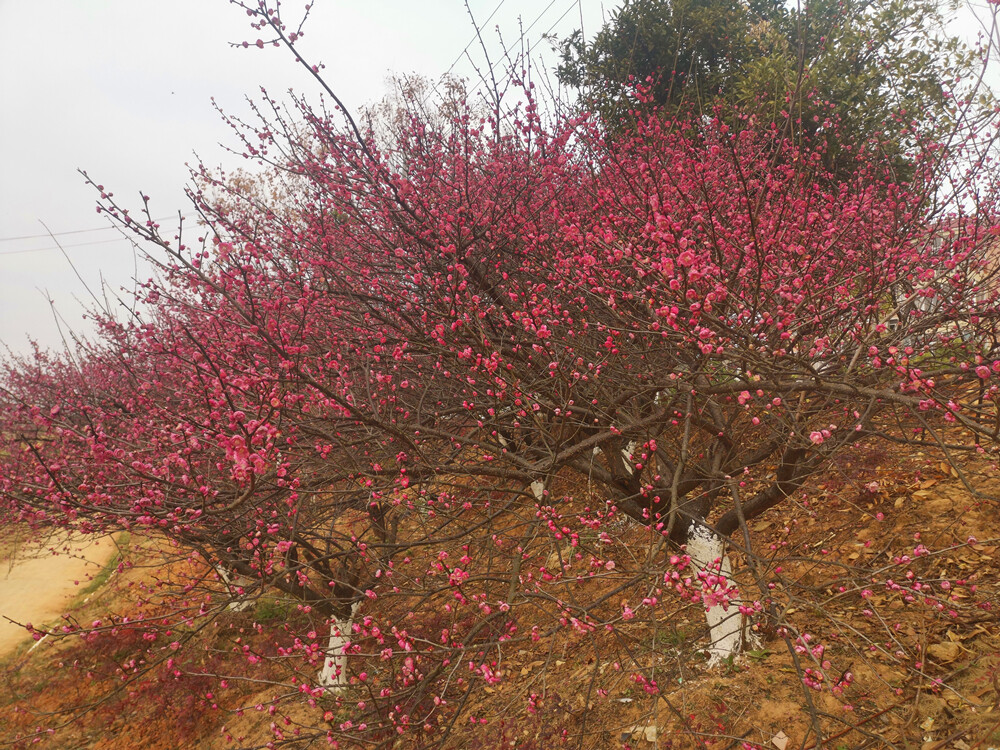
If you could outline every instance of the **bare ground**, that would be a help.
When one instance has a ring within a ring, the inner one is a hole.
[[[98,539],[76,535],[61,535],[49,538],[44,544],[25,544],[14,538],[5,543],[0,564],[0,656],[4,656],[30,637],[24,626],[30,623],[39,626],[51,622],[61,616],[94,576],[99,573],[116,552],[117,548],[111,536]]]

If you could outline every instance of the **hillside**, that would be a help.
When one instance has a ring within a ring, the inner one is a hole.
[[[986,748],[1000,742],[1000,631],[996,606],[1000,599],[1000,519],[992,502],[971,496],[962,479],[986,492],[1000,493],[995,465],[983,460],[962,465],[961,476],[933,455],[882,455],[847,453],[838,473],[821,476],[808,487],[806,501],[782,505],[752,522],[754,547],[782,582],[778,596],[787,618],[812,637],[809,651],[793,654],[775,632],[763,632],[764,641],[738,660],[708,670],[697,648],[704,647],[704,621],[696,606],[664,619],[641,615],[606,632],[568,633],[495,651],[496,684],[481,686],[454,712],[451,732],[361,744],[342,739],[339,747],[504,747],[669,748],[810,747],[809,728],[817,722],[831,748],[921,747],[930,750]],[[272,658],[303,617],[290,602],[265,594],[247,612],[226,611],[205,622],[187,625],[184,648],[175,654],[165,637],[148,648],[138,630],[119,629],[114,637],[48,639],[30,652],[26,645],[4,658],[0,712],[12,717],[4,735],[17,746],[100,748],[261,747],[281,736],[292,747],[326,747],[325,728],[341,729],[361,691],[348,690],[341,705],[324,697],[310,707],[274,660],[265,659],[254,672],[232,654],[246,647]],[[157,594],[200,575],[195,564],[180,554],[164,567],[162,542],[134,542],[128,567],[65,616],[83,622],[119,619],[122,612],[175,623],[178,615]],[[821,689],[803,689],[801,676],[817,643],[825,644],[819,659],[835,665]],[[894,581],[924,580],[924,594],[946,605],[940,612]],[[646,529],[623,527],[617,541],[623,545]],[[741,585],[749,585],[745,560],[734,565]],[[595,583],[611,594],[619,583],[610,576]],[[377,673],[377,659],[368,658],[366,668]],[[822,516],[811,510],[822,500]],[[417,619],[435,614],[416,610]]]

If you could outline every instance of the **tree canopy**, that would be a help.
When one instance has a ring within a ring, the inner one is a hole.
[[[711,115],[718,106],[731,113],[733,107],[778,124],[794,137],[818,137],[828,147],[827,163],[846,163],[843,151],[873,143],[899,165],[919,136],[946,131],[954,114],[953,99],[974,95],[978,59],[971,49],[945,31],[953,0],[812,0],[793,8],[778,0],[627,0],[591,42],[578,32],[558,43],[562,61],[556,71],[561,82],[580,91],[584,107],[598,111],[612,131],[627,126],[636,103],[636,86],[648,87],[648,100],[672,115]],[[834,137],[833,121],[840,123]]]
[[[894,609],[912,605],[942,628],[983,604],[966,578],[946,581],[924,542],[892,565],[828,557],[826,548],[757,545],[749,522],[793,499],[823,513],[840,500],[807,484],[846,457],[897,443],[946,456],[997,454],[1000,394],[1000,271],[994,257],[1000,222],[995,133],[956,127],[950,149],[927,147],[905,182],[871,148],[848,151],[836,182],[824,165],[825,148],[746,115],[668,121],[653,111],[613,138],[593,117],[558,114],[547,122],[526,84],[521,103],[483,115],[458,92],[429,117],[419,96],[403,97],[385,130],[366,129],[334,106],[313,107],[301,96],[286,108],[264,95],[258,122],[234,121],[251,164],[274,172],[273,180],[201,170],[190,197],[200,220],[167,229],[154,219],[147,199],[136,212],[96,183],[99,209],[146,247],[162,273],[145,283],[131,318],[99,314],[101,337],[62,354],[40,353],[4,364],[0,397],[0,519],[97,531],[139,531],[190,553],[182,586],[160,593],[166,612],[149,621],[122,615],[107,625],[68,621],[55,638],[141,629],[144,655],[114,668],[125,688],[160,659],[181,678],[180,651],[201,630],[266,591],[294,602],[294,613],[273,633],[253,624],[268,648],[203,646],[230,661],[211,675],[224,684],[237,664],[252,683],[266,670],[269,709],[295,705],[295,743],[382,747],[444,746],[457,725],[493,742],[505,728],[480,713],[481,696],[512,682],[527,712],[537,711],[546,689],[516,678],[532,649],[592,651],[594,700],[604,700],[626,680],[679,711],[698,649],[717,663],[767,631],[792,655],[804,706],[816,691],[847,702],[853,662],[876,650],[920,676],[926,641],[899,643]],[[701,621],[684,641],[680,671],[633,648],[646,631],[692,615]],[[298,52],[276,5],[246,6],[255,28]],[[583,746],[602,742],[560,712],[553,735]],[[817,744],[841,730],[844,720],[812,709]],[[834,570],[835,581],[816,586],[785,566]],[[941,188],[965,148],[971,168],[949,192]],[[811,633],[800,615],[821,608],[827,636]],[[853,647],[830,657],[823,650],[847,634]],[[314,67],[303,63],[331,99],[337,99]],[[884,605],[869,600],[872,588],[885,589]]]

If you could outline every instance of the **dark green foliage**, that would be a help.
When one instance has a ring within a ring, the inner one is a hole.
[[[753,10],[737,0],[629,0],[617,11],[591,44],[587,46],[579,32],[559,44],[563,60],[558,72],[562,82],[585,90],[587,96],[609,120],[625,114],[629,108],[628,93],[632,88],[632,76],[640,82],[652,79],[653,97],[658,104],[681,108],[693,108],[721,97],[732,96],[748,65],[761,53],[754,38],[754,31],[762,21],[782,12],[776,0],[754,3],[761,9]]]
[[[917,136],[943,132],[951,123],[952,97],[958,80],[975,80],[977,57],[957,39],[944,34],[947,16],[953,9],[955,0],[804,0],[799,8],[778,0],[628,0],[588,45],[578,32],[558,44],[562,62],[556,73],[562,83],[580,90],[584,106],[599,113],[611,131],[628,127],[635,104],[634,85],[648,83],[651,102],[670,115],[713,114],[718,108],[769,119],[797,138],[822,138],[827,146],[828,167],[850,159],[847,152],[862,146],[879,149],[902,169]]]

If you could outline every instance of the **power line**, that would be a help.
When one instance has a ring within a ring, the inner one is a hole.
[[[116,225],[110,224],[104,227],[99,227],[58,232],[19,236],[4,237],[0,238],[0,242],[34,239],[48,238],[54,236],[60,236],[84,233],[103,231],[110,229],[118,229]],[[153,219],[153,221],[164,221],[171,218],[175,218],[175,215]]]
[[[7,251],[0,251],[0,256],[41,252],[56,250],[60,249],[59,244],[46,247]],[[62,249],[88,246],[106,244],[128,240],[131,241],[129,237],[119,237],[112,239],[66,245],[61,245]]]
[[[0,256],[43,252],[55,250],[106,244],[124,241],[134,241],[129,237],[125,236],[122,236],[111,239],[101,240],[63,245],[54,245],[38,248],[28,248],[17,250],[0,251]],[[51,235],[38,235],[25,239],[42,238],[47,238],[51,236],[70,234],[75,234],[83,232],[98,231],[96,230],[74,230],[69,232],[54,233]],[[173,216],[160,219],[155,219],[152,221],[162,221],[168,218],[175,218]],[[113,226],[107,228],[118,228]],[[182,216],[181,218],[191,218]]]
[[[465,47],[459,54],[442,77],[447,77],[473,44],[478,40],[480,34],[475,34]],[[482,22],[484,27],[493,17],[502,6],[506,0],[501,0],[488,17]]]
[[[541,12],[527,29],[525,29],[524,34],[527,35],[531,30],[541,19],[550,8],[555,4],[556,0],[552,0],[546,8]],[[558,23],[567,14],[565,13],[555,22]],[[550,30],[554,27],[555,23],[552,28],[550,26]]]
[[[477,32],[455,59],[441,78],[446,78],[475,42],[481,38],[481,32],[504,4],[506,0],[501,0],[482,24],[475,22],[478,27]],[[523,33],[525,36],[558,0],[551,0]],[[472,96],[482,83],[482,79],[467,95]],[[491,74],[497,67],[501,61],[499,60],[488,68]],[[431,85],[434,93],[440,95],[437,86],[432,80]],[[550,29],[554,27],[566,14],[565,12]],[[429,95],[421,103],[421,107],[427,102]]]
[[[447,71],[441,76],[439,80],[445,79],[450,75],[452,71],[476,40],[480,38],[479,30],[470,40],[449,67]],[[489,22],[497,12],[504,4],[506,0],[500,0],[493,10],[483,23],[483,26]],[[430,79],[430,84],[434,95],[440,97],[441,95],[436,82]],[[431,94],[429,92],[422,100],[420,104],[421,108],[425,105],[430,98]],[[473,20],[474,25],[478,27],[478,24]]]
[[[578,0],[571,0],[570,5],[566,9],[535,42],[529,44],[525,56],[527,59],[538,43],[545,39],[550,32],[570,13],[577,4]],[[529,32],[557,1],[552,0],[535,19],[532,23],[523,33],[525,37]],[[485,77],[481,76],[479,81],[469,93],[469,97],[476,92],[485,82]],[[509,81],[512,77],[512,71],[508,71],[498,85],[501,87]],[[499,66],[501,61],[499,60],[490,67],[490,74]]]

